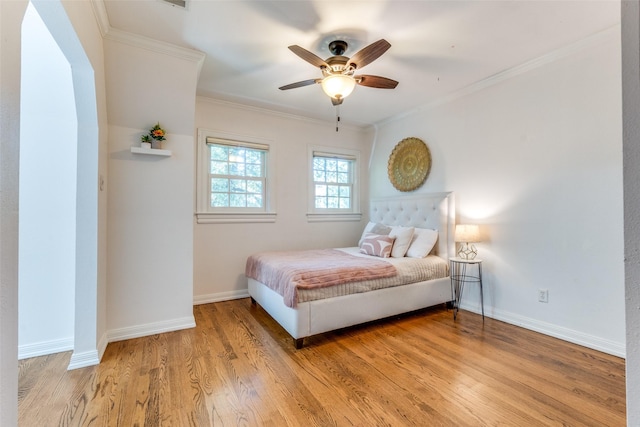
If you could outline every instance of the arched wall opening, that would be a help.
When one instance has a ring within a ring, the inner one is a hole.
[[[72,255],[65,257],[66,268],[63,277],[73,276],[71,290],[65,290],[66,295],[74,299],[67,310],[72,310],[72,340],[73,352],[68,369],[78,368],[99,363],[97,331],[98,229],[98,120],[95,84],[93,68],[62,5],[59,0],[31,0],[32,4],[68,63],[73,96],[65,104],[65,141],[57,143],[71,149],[75,157],[71,171],[65,178],[66,189],[73,187],[72,196],[67,195],[64,210],[73,216],[72,238],[66,240],[64,246]],[[28,113],[21,108],[21,114],[27,114],[20,122],[35,123]],[[42,146],[47,143],[47,135],[40,132],[37,136]],[[68,116],[71,110],[75,111],[75,121]],[[67,158],[62,162],[68,165],[71,159]],[[55,124],[49,132],[56,133]],[[46,187],[46,183],[39,183],[41,189]],[[70,225],[67,217],[64,226]],[[52,218],[41,218],[42,222]],[[40,67],[48,67],[43,62]],[[67,157],[74,157],[67,152]],[[21,136],[21,150],[23,142]],[[45,322],[49,319],[40,319]],[[64,344],[64,339],[59,343]]]
[[[22,25],[21,74],[21,95],[19,213],[19,353],[19,359],[54,353],[73,349],[75,292],[75,230],[77,154],[77,124],[71,67],[32,4],[28,5]]]

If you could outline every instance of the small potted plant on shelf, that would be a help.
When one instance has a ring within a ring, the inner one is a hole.
[[[151,137],[147,134],[141,136],[141,148],[146,148],[150,149],[152,144],[151,143]]]
[[[161,148],[161,141],[167,140],[165,139],[166,132],[161,126],[159,122],[151,128],[147,134],[141,136],[141,148]]]
[[[161,145],[161,141],[163,141],[167,138],[165,138],[166,133],[164,129],[162,129],[159,122],[150,130],[150,132],[149,133],[152,139],[152,148],[162,148]]]

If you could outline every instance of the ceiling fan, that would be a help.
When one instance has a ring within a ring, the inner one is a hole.
[[[285,90],[316,84],[321,84],[323,90],[332,99],[332,104],[336,106],[342,104],[343,100],[351,93],[357,84],[363,86],[386,89],[393,89],[398,85],[397,81],[384,77],[369,75],[355,75],[355,72],[377,59],[392,46],[386,40],[381,39],[358,51],[350,58],[343,55],[348,47],[348,42],[341,40],[335,40],[329,43],[329,50],[333,55],[325,60],[297,45],[287,47],[301,58],[320,69],[322,73],[322,78],[311,79],[289,84],[278,89]]]

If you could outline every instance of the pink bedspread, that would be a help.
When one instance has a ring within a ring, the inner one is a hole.
[[[307,289],[327,287],[352,282],[368,280],[393,276],[397,274],[396,268],[385,261],[355,256],[336,249],[324,249],[289,252],[265,252],[252,255],[247,259],[245,275],[266,285],[283,296],[285,305],[289,307],[296,307],[298,289]]]

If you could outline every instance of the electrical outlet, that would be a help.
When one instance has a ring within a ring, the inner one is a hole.
[[[548,303],[548,290],[546,289],[538,289],[538,301],[544,303]]]

